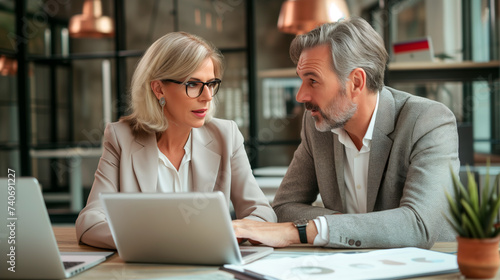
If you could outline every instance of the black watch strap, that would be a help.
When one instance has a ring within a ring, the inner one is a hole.
[[[306,229],[306,225],[302,225],[297,227],[299,234],[300,242],[303,243],[308,243],[307,238]]]
[[[297,229],[299,234],[299,238],[301,243],[308,243],[307,236],[306,228],[308,224],[309,221],[306,219],[302,219],[292,222]]]

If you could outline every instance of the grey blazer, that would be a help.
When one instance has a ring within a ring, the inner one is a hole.
[[[79,241],[93,246],[107,248],[116,248],[99,199],[99,192],[157,192],[158,164],[158,154],[156,138],[155,134],[133,135],[129,124],[124,122],[107,124],[104,134],[104,150],[97,169],[94,182],[86,206],[80,213],[76,222],[77,237]],[[234,122],[220,119],[212,119],[212,121],[199,128],[192,129],[192,154],[190,165],[192,171],[194,191],[199,192],[223,191],[228,204],[232,202],[237,219],[246,218],[256,220],[273,222],[277,220],[274,212],[253,176],[243,142],[243,137]]]
[[[292,161],[275,197],[273,207],[280,222],[291,221],[301,218],[313,219],[319,216],[326,216],[329,229],[329,247],[346,248],[384,248],[410,246],[429,248],[438,240],[453,240],[455,235],[442,213],[449,213],[444,190],[451,190],[450,166],[457,175],[459,170],[458,147],[458,136],[455,116],[444,104],[385,87],[380,93],[378,110],[371,145],[368,173],[367,200],[368,213],[333,215],[346,212],[345,200],[344,161],[345,151],[336,134],[329,132],[319,132],[315,128],[313,119],[307,111],[304,115],[301,136],[302,141],[295,153]],[[310,206],[320,193],[325,208]]]

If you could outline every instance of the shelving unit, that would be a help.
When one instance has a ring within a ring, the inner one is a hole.
[[[489,81],[495,80],[499,78],[500,70],[500,61],[481,62],[465,61],[463,62],[433,62],[395,63],[391,63],[388,67],[387,78],[388,84],[399,82],[445,82],[456,81],[461,82],[476,81],[480,80]]]
[[[397,82],[434,81],[472,81],[480,79],[498,79],[500,74],[500,61],[480,62],[464,61],[466,62],[455,62],[451,63],[445,62],[423,62],[401,63],[390,63],[387,68],[387,80],[391,83]],[[259,78],[297,78],[296,68],[287,68],[285,69],[274,69],[262,71],[258,73]]]

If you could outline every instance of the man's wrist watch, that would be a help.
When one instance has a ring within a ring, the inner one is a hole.
[[[294,225],[297,229],[299,234],[300,242],[303,243],[308,243],[307,237],[306,228],[309,222],[307,219],[300,219],[293,222]]]

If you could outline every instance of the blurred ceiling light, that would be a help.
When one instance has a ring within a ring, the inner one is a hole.
[[[211,29],[212,27],[212,14],[209,12],[208,11],[205,15],[205,24],[207,29]]]
[[[201,25],[201,13],[200,9],[196,8],[194,11],[195,15],[195,23],[197,26]]]
[[[3,76],[13,76],[17,74],[17,60],[4,56],[6,55],[1,55],[0,58],[0,75]]]
[[[335,22],[343,18],[347,18],[349,15],[348,8],[345,0],[288,0],[282,4],[278,22],[278,28],[281,32],[295,34],[301,34],[306,33],[320,25],[329,22]]]
[[[85,0],[83,7],[83,13],[75,16],[71,17],[69,24],[69,33],[70,37],[77,38],[97,38],[114,37],[114,30],[112,18],[102,15],[102,4],[100,0]]]

